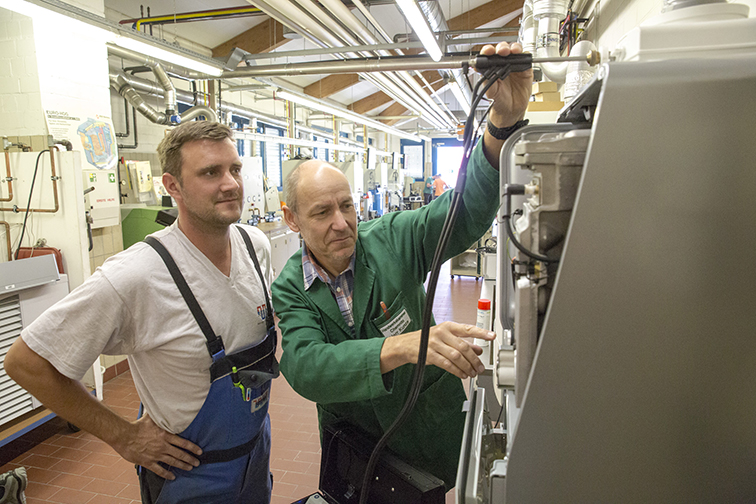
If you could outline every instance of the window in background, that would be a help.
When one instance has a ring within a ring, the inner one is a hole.
[[[459,146],[438,146],[437,161],[437,173],[442,177],[440,178],[451,187],[455,187],[459,169],[463,155],[463,147]]]
[[[329,150],[322,148],[313,148],[313,157],[320,160],[324,161],[329,162]],[[328,143],[332,142],[327,138],[314,136],[313,140],[317,142]]]

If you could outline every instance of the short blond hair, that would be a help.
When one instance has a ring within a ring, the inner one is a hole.
[[[233,140],[233,132],[229,127],[221,123],[208,121],[190,121],[179,125],[170,131],[158,145],[157,150],[163,173],[170,173],[181,183],[181,169],[183,161],[181,150],[184,144],[197,140],[223,141],[227,139]]]

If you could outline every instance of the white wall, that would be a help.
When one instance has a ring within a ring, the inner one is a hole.
[[[22,136],[39,135],[43,133],[45,125],[42,109],[32,19],[0,7],[0,135],[9,136]]]
[[[592,15],[592,20],[587,26],[582,38],[595,42],[596,47],[605,47],[612,51],[617,42],[629,31],[644,21],[661,13],[661,9],[663,4],[662,0],[599,0],[586,3],[586,9],[580,16]]]
[[[42,104],[45,109],[75,111],[92,118],[99,117],[110,118],[109,85],[107,67],[107,52],[102,35],[94,30],[87,30],[82,23],[71,27],[62,26],[63,30],[72,29],[63,38],[59,19],[39,17],[34,19],[34,35],[37,52],[37,61]],[[86,121],[87,117],[82,117],[81,121]]]
[[[69,286],[71,291],[90,276],[89,256],[87,252],[88,242],[84,217],[84,204],[80,157],[74,152],[56,152],[56,174],[60,179],[57,184],[57,193],[60,206],[56,213],[33,212],[29,214],[25,233],[24,244],[34,244],[37,239],[42,238],[47,239],[47,245],[61,249],[64,270],[68,275]],[[12,152],[10,156],[14,185],[14,200],[8,203],[1,203],[0,208],[15,205],[26,208],[38,152]],[[31,207],[41,209],[54,209],[54,201],[49,154],[42,155],[31,201]],[[12,226],[12,236],[17,240],[25,216],[25,212],[0,212],[0,220],[7,220]],[[0,170],[5,174],[5,160],[3,156],[0,160]],[[0,253],[0,260],[6,259]]]
[[[592,16],[592,20],[586,27],[583,38],[594,42],[597,47],[605,47],[612,51],[620,39],[629,31],[649,19],[661,13],[663,5],[663,0],[589,0],[579,16],[584,17]],[[733,0],[732,3],[740,3],[749,5],[750,9],[749,17],[756,17],[756,0]]]

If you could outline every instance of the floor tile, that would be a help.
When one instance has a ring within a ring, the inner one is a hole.
[[[28,504],[48,502],[87,504],[138,504],[140,500],[138,482],[134,465],[121,458],[112,448],[92,435],[82,431],[71,433],[66,422],[56,419],[45,425],[44,432],[35,432],[23,437],[15,449],[10,460],[0,459],[0,471],[4,472],[20,465],[26,466],[30,482],[26,493]],[[272,431],[271,470],[274,476],[272,504],[288,504],[317,491],[321,456],[315,404],[297,394],[282,376],[274,384],[270,405]],[[448,320],[475,325],[477,300],[482,282],[470,277],[449,277],[448,262],[439,277],[434,313],[437,324]],[[105,403],[128,418],[136,418],[139,402],[129,370],[104,384]],[[453,491],[445,499],[448,504],[454,504]]]

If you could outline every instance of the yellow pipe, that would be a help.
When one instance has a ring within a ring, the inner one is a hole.
[[[166,21],[183,19],[208,18],[230,14],[243,13],[259,13],[263,11],[255,7],[248,7],[250,8],[232,9],[222,10],[210,13],[196,13],[180,14],[143,18],[136,22],[136,30],[140,32],[141,24],[145,22]]]
[[[334,114],[332,117],[332,127],[334,138],[333,162],[334,163],[339,163],[339,154],[336,148],[337,144],[338,146],[339,132],[336,126],[336,119]]]

